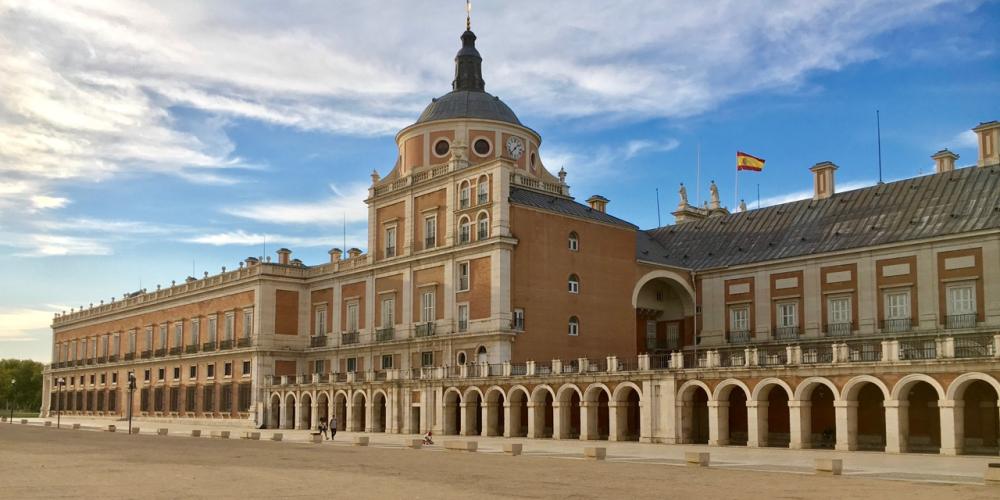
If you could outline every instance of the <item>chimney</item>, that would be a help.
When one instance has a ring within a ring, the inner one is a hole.
[[[334,263],[338,262],[341,258],[342,254],[342,250],[338,248],[333,248],[328,252],[330,256],[330,263]]]
[[[361,255],[361,250],[357,248],[352,248],[348,250],[348,254],[349,258],[355,258]]]
[[[292,259],[290,263],[292,266],[299,267],[304,267],[303,264],[303,262],[299,259],[295,258],[297,259]]]
[[[960,156],[947,149],[942,149],[930,157],[935,161],[935,173],[952,172],[955,168],[955,161]]]
[[[977,142],[979,147],[978,164],[979,167],[991,166],[1000,164],[1000,122],[994,121],[981,123],[972,130],[977,133]]]
[[[600,195],[595,194],[586,200],[589,205],[591,209],[598,211],[602,213],[606,213],[606,206],[610,200]]]
[[[835,193],[834,184],[834,172],[838,167],[833,162],[825,161],[817,164],[810,168],[814,175],[814,194],[813,199],[817,200],[830,198]]]
[[[291,253],[293,252],[286,248],[282,248],[276,251],[278,257],[278,263],[284,265],[288,265]]]
[[[246,258],[245,260],[247,267],[251,267],[255,265],[259,264],[259,259],[251,256],[251,257]]]

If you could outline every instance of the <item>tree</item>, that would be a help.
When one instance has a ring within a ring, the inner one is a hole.
[[[5,410],[9,403],[15,410],[36,411],[41,409],[42,387],[42,378],[43,364],[32,360],[4,359],[0,362],[0,403]],[[12,379],[17,382],[12,384]]]

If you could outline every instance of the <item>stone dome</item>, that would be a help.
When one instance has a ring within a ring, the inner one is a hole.
[[[469,118],[499,121],[523,126],[511,108],[498,98],[484,91],[472,90],[455,90],[439,98],[434,99],[424,110],[416,122],[418,124],[432,121],[459,118]]]

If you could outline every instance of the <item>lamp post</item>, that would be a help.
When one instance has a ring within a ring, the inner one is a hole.
[[[8,421],[13,425],[13,406],[11,403],[14,397],[14,393],[16,381],[16,379],[12,377],[11,382],[11,390],[8,399],[9,417]]]
[[[60,377],[57,381],[57,429],[61,428],[61,417],[62,395],[62,389],[65,384],[65,378]]]
[[[128,371],[128,388],[129,392],[128,405],[128,423],[129,429],[128,434],[131,435],[132,427],[133,399],[133,394],[136,387],[134,371]]]

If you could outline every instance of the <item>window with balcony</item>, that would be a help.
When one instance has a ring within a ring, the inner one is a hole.
[[[320,374],[324,373],[325,369],[325,364],[324,360],[315,360],[313,363],[314,368],[312,372],[316,374]]]
[[[657,346],[657,325],[656,321],[652,320],[646,320],[645,330],[646,346],[647,350],[654,350]]]
[[[750,333],[749,304],[729,307],[729,326],[730,342],[735,343],[744,343],[749,341]]]
[[[346,359],[346,368],[347,372],[356,372],[357,370],[357,358],[355,357],[351,357]]]
[[[460,292],[468,291],[470,287],[470,266],[469,262],[463,262],[458,264],[458,286],[457,291]]]
[[[568,246],[569,250],[575,252],[579,250],[579,238],[578,234],[574,231],[569,234],[568,241]]]
[[[396,243],[397,230],[396,226],[390,226],[385,229],[385,258],[395,257],[397,248]]]
[[[482,205],[487,203],[489,198],[489,181],[487,176],[482,176],[479,180],[477,187],[477,204]]]
[[[464,332],[468,330],[469,318],[469,308],[468,304],[459,304],[458,307],[458,328],[459,332]]]
[[[247,339],[252,338],[253,326],[253,309],[245,309],[243,312],[242,338]]]
[[[677,322],[670,322],[666,324],[666,338],[667,348],[670,350],[676,350],[680,348],[681,341],[680,336],[680,324]]]
[[[159,349],[167,349],[168,345],[168,324],[161,324],[159,330]]]
[[[208,329],[207,333],[208,337],[207,342],[211,344],[216,343],[217,339],[217,324],[218,326],[217,317],[213,316],[208,319]]]
[[[578,336],[579,332],[579,320],[576,316],[572,316],[569,320],[568,325],[568,336]]]
[[[843,336],[850,335],[852,330],[852,323],[851,296],[837,296],[827,298],[827,322],[826,331],[828,336]]]
[[[319,336],[325,336],[327,333],[326,320],[327,314],[327,310],[325,306],[321,307],[317,307],[315,311],[315,319],[314,323],[315,327],[314,335]]]
[[[433,353],[432,351],[425,351],[421,353],[421,367],[434,367]]]
[[[477,226],[477,241],[488,239],[489,235],[489,219],[487,213],[480,213],[478,217]]]
[[[568,292],[574,294],[579,294],[579,277],[574,274],[570,274],[568,281]]]
[[[524,309],[520,308],[516,308],[513,310],[512,323],[512,329],[519,331],[524,331],[525,322],[525,316]]]
[[[884,301],[884,319],[882,329],[888,332],[900,332],[910,330],[911,325],[910,304],[910,290],[893,290],[885,292],[883,299]]]
[[[798,306],[798,302],[785,302],[777,304],[777,322],[776,339],[790,339],[797,338],[799,331]]]
[[[383,297],[381,304],[381,316],[380,314],[381,325],[382,329],[394,327],[394,322],[395,302],[393,296]]]
[[[973,283],[961,283],[950,285],[946,288],[947,306],[947,311],[946,326],[949,328],[972,328],[976,326],[977,316],[977,306],[976,301],[975,288]]]
[[[471,225],[470,221],[468,217],[463,216],[459,222],[459,244],[465,244],[470,243],[471,239]]]
[[[425,323],[432,322],[436,319],[436,313],[435,309],[436,303],[436,294],[434,289],[422,291],[421,299],[420,321]]]
[[[200,324],[201,324],[199,319],[191,319],[191,329],[190,340],[189,345],[196,346],[200,343]]]
[[[224,325],[224,341],[232,341],[234,334],[234,313],[229,313],[225,314]]]
[[[470,207],[471,199],[471,189],[470,185],[468,181],[464,181],[460,186],[459,191],[459,205],[460,209],[465,209]]]
[[[383,370],[392,369],[393,367],[393,355],[381,355],[381,367]]]
[[[177,348],[183,346],[183,322],[177,322],[174,326],[174,334],[173,343],[172,347]]]
[[[436,215],[424,217],[424,249],[436,248],[437,219]]]
[[[347,304],[347,319],[346,324],[348,333],[358,332],[359,326],[359,301],[353,301]]]

